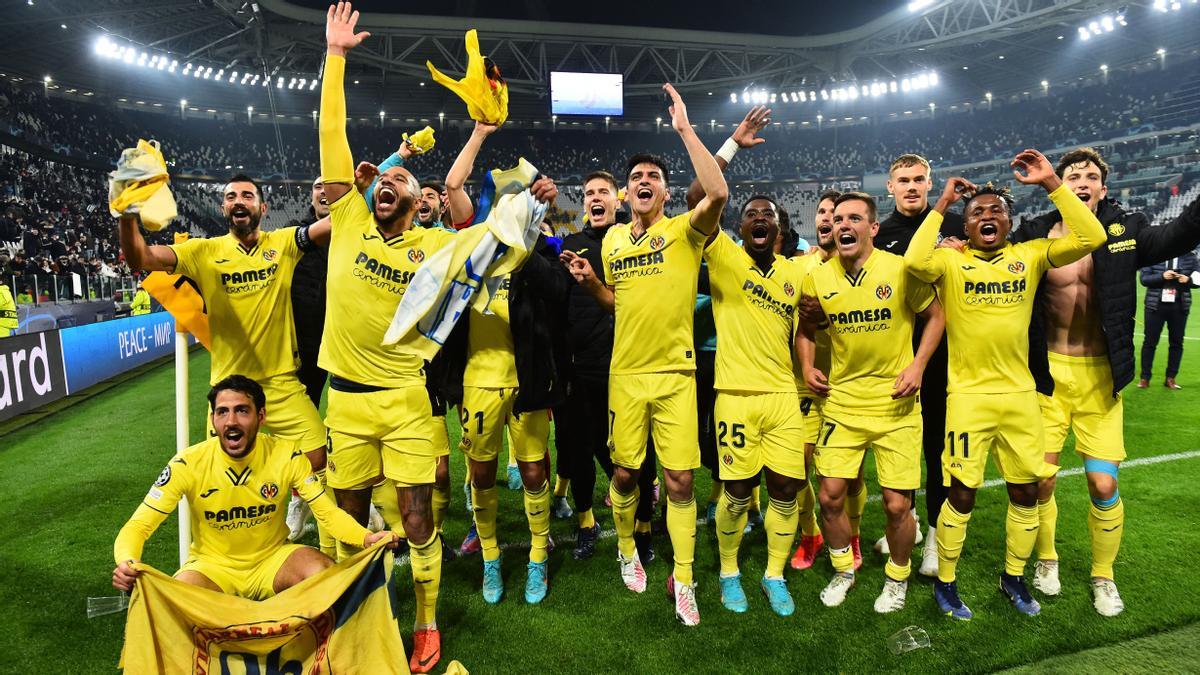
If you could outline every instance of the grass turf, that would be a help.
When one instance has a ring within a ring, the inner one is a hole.
[[[1090,551],[1086,527],[1087,495],[1082,476],[1060,478],[1058,541],[1064,594],[1043,601],[1043,615],[1029,620],[1016,614],[994,588],[1003,560],[1003,493],[995,488],[981,494],[960,567],[960,589],[977,616],[971,623],[953,623],[936,613],[928,581],[913,579],[907,608],[895,615],[877,616],[870,607],[882,581],[883,561],[869,549],[882,530],[879,502],[869,503],[863,526],[866,563],[846,604],[830,611],[816,597],[831,573],[825,557],[811,571],[787,573],[798,613],[787,620],[774,616],[755,587],[764,567],[765,545],[761,528],[746,537],[742,552],[744,584],[751,604],[748,614],[734,616],[719,605],[715,535],[710,525],[699,527],[696,562],[702,625],[689,630],[677,625],[664,591],[671,549],[665,536],[655,539],[659,558],[648,566],[650,589],[638,597],[621,587],[614,560],[615,540],[603,539],[593,560],[576,562],[565,543],[550,555],[551,593],[539,608],[523,602],[525,525],[520,494],[500,488],[500,540],[516,545],[504,555],[506,597],[499,606],[485,606],[478,592],[482,569],[477,555],[445,565],[438,614],[444,637],[443,665],[455,658],[475,672],[759,671],[833,670],[990,671],[1049,659],[1046,668],[1148,670],[1156,663],[1139,657],[1142,642],[1129,642],[1200,621],[1200,583],[1180,561],[1184,552],[1200,549],[1200,500],[1192,487],[1200,478],[1200,457],[1123,469],[1121,480],[1127,508],[1126,536],[1115,572],[1128,608],[1118,619],[1103,619],[1093,611],[1087,579]],[[165,365],[0,438],[0,562],[12,582],[0,587],[0,672],[102,672],[115,666],[122,642],[123,615],[85,619],[85,597],[115,594],[110,584],[112,539],[173,451],[173,372]],[[1180,381],[1187,388],[1172,393],[1161,386],[1161,375],[1149,390],[1126,389],[1126,441],[1130,459],[1200,449],[1196,431],[1200,401],[1200,354],[1189,340]],[[171,518],[147,545],[145,561],[169,572],[177,566],[175,518]],[[452,456],[454,499],[446,527],[448,541],[457,545],[468,527],[461,494],[463,463],[457,449]],[[208,356],[201,351],[191,355],[192,437],[200,439]],[[930,635],[932,647],[895,657],[887,649],[887,636],[908,625],[921,625]],[[400,566],[394,578],[405,638],[411,633],[412,601],[409,569]],[[697,471],[696,492],[701,513],[710,487],[705,471]],[[575,532],[575,521],[554,521],[551,532],[561,540]],[[612,525],[601,501],[597,516],[603,528]],[[1079,467],[1077,455],[1064,453],[1064,467]],[[1200,336],[1200,320],[1192,316],[1189,334]],[[1165,359],[1165,336],[1158,357],[1160,373]],[[1112,657],[1110,646],[1129,660],[1106,661]]]

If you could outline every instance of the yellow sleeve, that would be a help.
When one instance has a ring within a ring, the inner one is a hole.
[[[914,313],[918,314],[924,311],[932,303],[936,296],[933,286],[917,278],[911,274],[906,274],[904,279],[906,300],[908,306]]]
[[[936,210],[931,210],[912,238],[904,257],[905,266],[912,275],[928,283],[932,283],[938,280],[944,273],[944,265],[943,256],[938,254],[937,239],[944,216]]]
[[[182,242],[168,245],[178,258],[173,273],[185,276],[194,279],[199,279],[198,266],[199,262],[205,258],[203,252],[209,240],[201,238],[190,238]]]
[[[186,492],[189,482],[189,474],[184,463],[173,458],[162,471],[142,502],[128,521],[121,529],[114,544],[114,558],[117,563],[130,560],[140,560],[144,544],[158,527],[164,522]]]
[[[310,462],[305,455],[301,454],[292,459],[292,469],[293,475],[292,486],[309,505],[320,526],[328,533],[344,543],[359,547],[363,545],[364,540],[371,532],[361,525],[348,514],[336,506],[316,476],[312,474]]]
[[[814,275],[816,270],[812,271],[809,271],[804,277],[801,283],[800,290],[802,296],[818,297]]]
[[[730,251],[730,246],[736,246],[723,229],[719,228],[712,242],[707,245],[704,250],[704,256],[709,265],[710,277],[713,271],[723,269],[728,259]]]
[[[1059,267],[1081,259],[1106,242],[1106,233],[1093,212],[1063,183],[1049,195],[1051,199],[1059,210],[1066,233],[1063,237],[1052,239],[1047,250],[1047,260],[1052,266]]]
[[[694,211],[689,211],[676,217],[676,223],[672,223],[677,227],[681,227],[683,236],[689,244],[696,248],[703,249],[708,240],[709,234],[700,231],[691,225],[691,218]],[[721,229],[718,224],[717,230]]]
[[[323,182],[352,184],[354,175],[353,161],[346,133],[346,108],[344,88],[345,57],[327,54],[322,85],[319,130],[321,173]]]

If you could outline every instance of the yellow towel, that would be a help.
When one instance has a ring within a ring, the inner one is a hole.
[[[435,134],[432,127],[428,126],[410,135],[407,131],[402,135],[403,139],[409,146],[415,154],[420,155],[434,148],[436,143]]]
[[[166,164],[157,141],[148,141],[139,139],[137,147],[124,150],[115,170],[110,175],[109,204],[111,213],[115,218],[133,207],[137,207],[143,227],[149,231],[159,231],[177,216],[176,203],[168,186],[169,180]]]
[[[474,120],[499,126],[506,121],[508,114],[508,88],[497,66],[484,58],[481,54],[476,30],[472,29],[466,33],[466,49],[468,56],[468,63],[465,75],[461,80],[455,80],[438,71],[431,62],[426,62],[433,79],[449,89],[467,103],[469,116]]]

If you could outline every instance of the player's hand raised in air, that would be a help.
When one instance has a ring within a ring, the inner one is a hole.
[[[734,131],[731,137],[741,149],[750,148],[765,142],[765,139],[756,136],[770,123],[771,109],[760,105],[752,108]]]
[[[355,28],[359,17],[359,12],[353,11],[350,2],[339,2],[330,7],[327,13],[326,33],[327,51],[331,54],[344,57],[348,51],[356,47],[365,39],[371,35],[368,31],[356,32]]]
[[[531,185],[530,190],[536,201],[547,204],[553,204],[558,195],[558,190],[554,180],[546,176],[542,175]]]
[[[140,573],[134,566],[138,561],[134,560],[120,562],[114,570],[112,583],[115,588],[127,592],[131,591],[136,580]]]
[[[1020,182],[1027,185],[1040,185],[1049,193],[1061,186],[1062,182],[1056,173],[1053,166],[1043,154],[1035,149],[1026,149],[1016,155],[1010,165],[1013,169],[1013,176]]]
[[[670,115],[672,128],[676,131],[682,133],[692,130],[687,114],[686,106],[678,93],[670,83],[663,84],[663,89],[670,97],[672,102],[668,109]]]
[[[972,195],[978,189],[976,185],[962,177],[953,177],[948,180],[941,196],[935,205],[934,209],[944,214],[949,207],[962,199],[967,198]]]
[[[904,369],[897,377],[894,384],[894,388],[891,396],[894,399],[909,397],[914,395],[919,391],[921,386],[924,368],[914,362]]]
[[[380,174],[377,166],[365,161],[361,161],[357,166],[354,173],[354,184],[357,191],[361,194],[365,193],[371,184]]]

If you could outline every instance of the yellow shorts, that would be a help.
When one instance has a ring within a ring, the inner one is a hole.
[[[825,398],[812,394],[806,387],[798,391],[800,402],[800,410],[803,416],[804,430],[804,443],[816,445],[818,441],[821,429],[822,412]]]
[[[253,600],[264,600],[275,595],[273,584],[276,576],[291,555],[298,550],[308,547],[297,544],[282,544],[262,562],[244,569],[204,559],[190,557],[179,571],[193,571],[201,574],[218,586],[226,594]]]
[[[303,385],[294,374],[282,374],[259,381],[264,391],[266,403],[266,428],[274,436],[295,442],[303,451],[308,452],[324,448],[326,443],[326,430],[318,411],[309,398]],[[210,407],[209,413],[208,428],[210,437],[216,434],[212,427]]]
[[[946,436],[942,458],[945,485],[950,486],[950,478],[954,477],[967,487],[977,488],[982,487],[988,454],[994,450],[997,468],[1006,483],[1029,484],[1054,475],[1057,468],[1045,462],[1044,435],[1036,391],[995,394],[951,393],[947,396]]]
[[[515,459],[520,462],[537,462],[544,458],[548,448],[550,425],[549,410],[540,410],[514,414],[513,409],[518,390],[514,388],[485,388],[465,386],[460,415],[463,430],[459,448],[471,459],[478,462],[488,462],[496,459],[502,448],[506,426],[509,431],[510,448]]]
[[[920,413],[898,417],[857,415],[826,407],[823,412],[820,434],[814,453],[814,463],[819,475],[850,480],[858,476],[868,447],[872,448],[876,466],[878,483],[882,487],[897,490],[910,490],[920,488],[923,427]]]
[[[803,418],[792,392],[771,393],[717,391],[714,409],[715,425],[721,480],[739,480],[755,477],[765,466],[775,473],[797,479],[806,478],[803,447],[804,431]]]
[[[692,372],[612,375],[609,380],[609,444],[613,463],[629,469],[639,469],[644,461],[648,437],[652,434],[657,456],[662,467],[671,470],[690,470],[700,467],[695,376]]]
[[[432,422],[432,431],[433,435],[431,439],[435,456],[439,458],[450,454],[449,439],[447,425],[447,418],[444,416],[434,416]]]
[[[329,440],[326,475],[328,486],[335,489],[354,490],[374,487],[383,476],[402,486],[428,485],[435,482],[437,458],[432,440],[435,435],[435,427],[424,385],[365,392],[348,392],[330,388],[328,392],[327,422],[329,427]]]
[[[1046,454],[1061,453],[1069,429],[1075,431],[1076,451],[1089,457],[1115,462],[1123,461],[1126,457],[1123,439],[1123,400],[1119,394],[1114,398],[1111,368],[1107,356],[1089,357],[1064,356],[1052,352],[1048,354],[1050,371],[1055,383],[1054,395],[1050,397],[1038,394],[1044,430]]]

